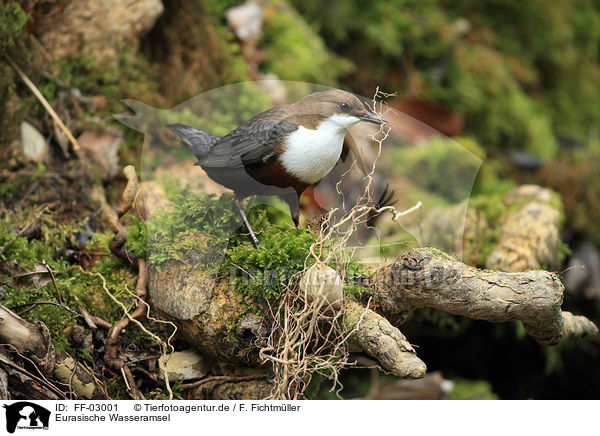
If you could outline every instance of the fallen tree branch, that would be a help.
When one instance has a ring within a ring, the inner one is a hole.
[[[471,318],[497,322],[517,320],[522,321],[528,334],[542,344],[554,344],[562,340],[578,337],[598,338],[598,328],[585,317],[572,315],[561,310],[564,288],[558,277],[552,273],[544,271],[530,271],[519,273],[492,272],[476,269],[448,256],[425,249],[411,251],[377,272],[372,278],[373,300],[379,311],[387,318],[403,322],[415,308],[428,307]]]
[[[558,247],[560,242],[559,231],[561,212],[560,207],[553,203],[553,194],[549,189],[534,185],[522,185],[509,192],[503,200],[506,206],[515,210],[502,219],[500,223],[501,232],[497,244],[487,258],[486,263],[486,268],[512,272],[517,272],[536,269],[557,267]]]
[[[416,356],[416,352],[404,335],[385,318],[369,309],[355,302],[347,302],[345,309],[344,325],[347,331],[351,331],[350,346],[350,351],[363,351],[372,357],[386,370],[399,377],[411,379],[424,378],[426,371],[426,365]]]

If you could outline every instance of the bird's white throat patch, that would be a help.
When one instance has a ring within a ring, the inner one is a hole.
[[[314,129],[308,129],[302,126],[287,138],[287,143],[280,157],[282,164],[287,171],[305,183],[312,184],[317,182],[330,172],[340,158],[344,137],[348,129],[361,120],[357,117],[340,114],[336,114],[325,119]]]

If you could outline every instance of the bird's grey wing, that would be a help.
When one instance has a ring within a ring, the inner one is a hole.
[[[299,125],[280,120],[256,118],[239,127],[217,141],[208,154],[200,162],[201,166],[238,168],[242,166],[269,162],[276,157],[276,148],[285,137],[298,129]]]
[[[221,137],[181,124],[171,124],[166,126],[181,138],[183,142],[199,160],[202,160],[210,151],[213,146]]]

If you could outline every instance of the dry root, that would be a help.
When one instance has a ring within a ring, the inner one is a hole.
[[[530,271],[519,273],[491,272],[479,270],[447,256],[423,249],[411,251],[377,273],[371,282],[374,287],[373,301],[383,315],[402,323],[415,308],[428,307],[471,318],[497,322],[517,320],[522,321],[528,334],[542,344],[554,344],[562,340],[578,337],[598,338],[598,328],[585,317],[572,315],[561,310],[564,288],[557,275],[544,271]]]
[[[148,279],[146,261],[125,249],[124,245],[127,239],[127,232],[119,220],[132,206],[139,192],[137,177],[134,166],[126,166],[123,171],[127,179],[127,183],[119,203],[115,208],[105,205],[103,209],[103,217],[115,235],[109,243],[109,249],[116,256],[131,266],[138,274],[135,292],[137,299],[137,306],[131,314],[124,308],[125,315],[110,328],[106,341],[106,350],[104,359],[109,366],[119,371],[123,374],[129,394],[135,399],[144,399],[143,395],[138,390],[130,368],[126,362],[121,356],[118,340],[120,334],[131,322],[135,323],[154,338],[163,347],[163,354],[166,353],[167,345],[159,337],[145,329],[138,320],[144,317],[149,308],[146,302]],[[168,378],[165,374],[165,383],[171,399],[173,395]],[[117,301],[104,286],[105,290],[113,300]]]
[[[382,368],[399,377],[410,379],[424,378],[426,371],[426,365],[416,356],[416,352],[404,335],[385,318],[369,309],[350,301],[346,306],[344,322],[346,330],[352,332],[350,337],[351,351],[363,351],[377,361]]]
[[[553,268],[557,266],[557,256],[560,239],[559,234],[560,212],[553,203],[553,195],[549,189],[534,185],[524,185],[516,188],[507,195],[503,201],[509,207],[518,207],[515,211],[504,217],[501,223],[501,232],[498,243],[486,260],[486,268],[512,272],[516,272],[543,268]]]

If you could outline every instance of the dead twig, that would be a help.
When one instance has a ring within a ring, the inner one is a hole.
[[[51,106],[39,90],[14,61],[10,57],[6,56],[5,57],[11,66],[13,68],[36,97],[52,118],[67,137],[72,144],[75,151],[79,151],[80,147],[79,143]]]
[[[41,384],[47,388],[53,393],[58,396],[59,399],[67,399],[66,395],[60,390],[53,385],[48,381],[41,378],[35,375],[11,361],[0,354],[0,363],[1,363],[31,378]],[[4,345],[11,345],[9,344],[1,344]]]
[[[77,316],[81,316],[79,313],[62,304],[50,301],[35,301],[37,302],[32,302],[21,304],[14,306],[10,307],[11,310],[15,310],[23,307],[27,307],[29,308],[17,314],[21,316],[33,309],[39,305],[52,305],[58,307],[71,313]]]
[[[51,277],[52,282],[54,287],[57,294],[58,301],[62,304],[64,304],[64,302],[61,294],[59,289],[53,272],[49,265],[46,262],[44,258],[43,260],[43,264],[47,270]]]

